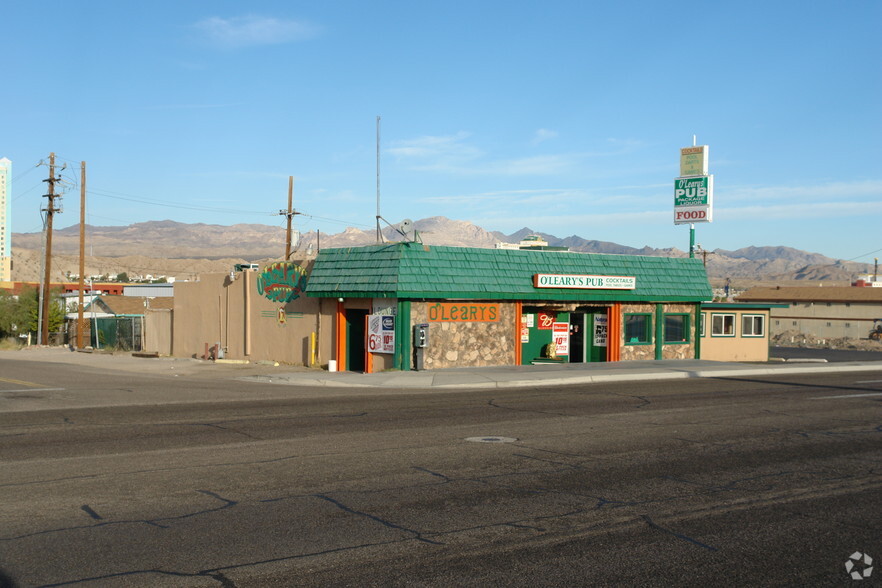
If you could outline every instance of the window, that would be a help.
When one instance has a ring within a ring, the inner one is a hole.
[[[626,345],[650,344],[652,341],[651,336],[652,318],[652,314],[625,314],[624,321],[624,336]]]
[[[711,336],[735,336],[735,314],[712,314],[711,323]]]
[[[742,337],[763,337],[765,334],[765,315],[750,315],[746,314],[742,316]]]
[[[689,314],[664,314],[664,343],[689,343]]]
[[[705,329],[706,317],[706,313],[701,313],[700,316],[700,334],[701,338],[706,336]]]

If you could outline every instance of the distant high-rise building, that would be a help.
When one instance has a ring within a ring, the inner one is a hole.
[[[6,157],[0,159],[0,282],[11,281],[12,254],[11,249],[11,172],[12,162]]]

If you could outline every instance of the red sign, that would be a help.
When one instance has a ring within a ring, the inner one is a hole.
[[[565,322],[557,322],[553,324],[553,339],[556,346],[556,351],[557,355],[569,355],[569,324]]]
[[[556,315],[554,314],[542,313],[538,313],[537,318],[537,328],[544,330],[551,330],[555,321]]]

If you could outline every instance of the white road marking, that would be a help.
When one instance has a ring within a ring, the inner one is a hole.
[[[837,399],[854,398],[869,397],[882,396],[882,391],[877,393],[856,394],[846,395],[833,396],[817,397],[812,398],[814,399]]]

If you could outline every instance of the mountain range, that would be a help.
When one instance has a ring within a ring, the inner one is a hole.
[[[186,279],[199,273],[228,271],[233,263],[265,261],[284,257],[286,234],[285,227],[258,224],[214,225],[198,223],[191,224],[165,220],[138,223],[126,226],[86,226],[86,274],[115,275],[124,271],[131,275],[177,275],[178,279]],[[709,277],[720,279],[743,279],[767,281],[805,281],[850,282],[860,273],[872,272],[872,267],[783,246],[751,246],[731,251],[719,249],[698,253],[706,262]],[[591,240],[574,235],[562,238],[526,227],[512,234],[488,231],[470,222],[436,216],[414,222],[407,238],[417,238],[424,244],[492,248],[499,242],[517,243],[529,235],[541,235],[550,246],[567,247],[574,252],[684,257],[688,254],[676,248],[631,247],[610,242]],[[336,234],[310,232],[300,235],[292,258],[300,259],[312,255],[320,248],[358,246],[376,243],[376,230],[348,227]],[[14,233],[12,237],[13,253],[13,280],[38,281],[42,233]],[[79,224],[53,232],[53,280],[78,272]],[[384,239],[389,242],[405,239],[395,225],[383,227]]]

